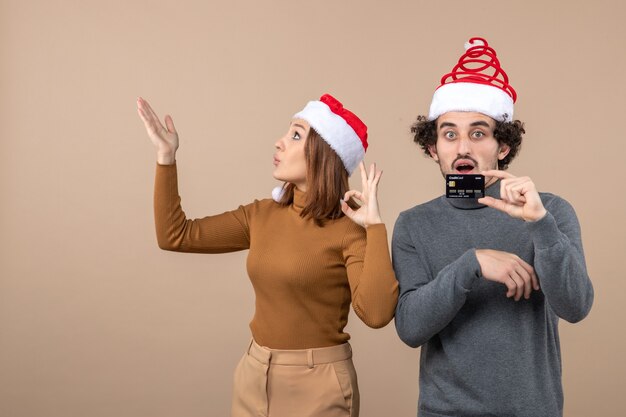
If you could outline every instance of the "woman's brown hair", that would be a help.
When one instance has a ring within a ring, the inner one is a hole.
[[[337,153],[319,135],[314,129],[310,128],[305,145],[305,158],[307,165],[307,184],[306,199],[303,210],[299,214],[303,217],[311,217],[318,226],[323,226],[325,220],[341,218],[344,214],[341,209],[340,200],[349,189],[348,173],[345,168],[343,163]],[[293,203],[295,185],[291,183],[286,183],[283,188],[284,192],[278,203],[285,206]],[[354,208],[358,207],[351,199],[348,204]]]

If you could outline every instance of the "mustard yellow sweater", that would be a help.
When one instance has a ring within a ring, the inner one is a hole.
[[[330,346],[344,343],[350,336],[343,331],[347,322],[350,303],[358,317],[367,325],[374,328],[384,327],[393,317],[398,295],[398,287],[392,267],[387,244],[386,228],[383,224],[373,225],[365,229],[345,217],[329,221],[322,227],[316,226],[312,219],[300,217],[305,194],[296,191],[293,205],[285,207],[269,199],[254,202],[225,213],[194,220],[187,219],[181,207],[178,190],[176,165],[157,165],[154,202],[156,230],[159,247],[166,250],[202,253],[221,253],[249,249],[246,267],[256,295],[256,310],[250,325],[253,337],[260,345],[278,349],[301,349]]]

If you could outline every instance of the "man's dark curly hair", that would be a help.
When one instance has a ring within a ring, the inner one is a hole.
[[[522,122],[518,120],[510,122],[496,121],[494,132],[494,138],[501,144],[509,145],[510,151],[504,159],[498,161],[498,168],[502,170],[506,169],[511,161],[513,160],[520,150],[522,140],[522,136],[525,132],[524,126]],[[427,156],[430,156],[429,147],[435,145],[437,141],[437,120],[430,121],[424,116],[420,115],[411,127],[411,132],[414,136],[413,140],[423,149]]]

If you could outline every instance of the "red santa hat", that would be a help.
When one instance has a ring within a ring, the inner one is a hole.
[[[368,146],[367,139],[367,126],[353,113],[343,107],[342,103],[329,94],[325,94],[317,101],[309,101],[304,109],[294,115],[293,119],[304,119],[338,155],[342,161],[349,176],[363,159]]]
[[[510,86],[507,74],[501,67],[495,50],[489,46],[486,40],[475,36],[465,43],[465,52],[461,57],[450,73],[443,76],[440,85],[434,93],[429,113],[428,120],[434,120],[444,113],[452,111],[465,111],[482,113],[499,121],[512,121],[514,106],[517,96],[515,90]]]

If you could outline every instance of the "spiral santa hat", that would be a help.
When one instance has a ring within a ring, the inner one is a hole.
[[[452,111],[466,111],[482,113],[491,117],[496,120],[509,122],[513,120],[513,112],[517,94],[510,84],[506,73],[501,66],[494,49],[490,47],[484,38],[474,37],[465,43],[465,52],[460,58],[450,73],[444,75],[441,79],[441,84],[434,93],[429,113],[429,120],[434,120],[444,113]]]

